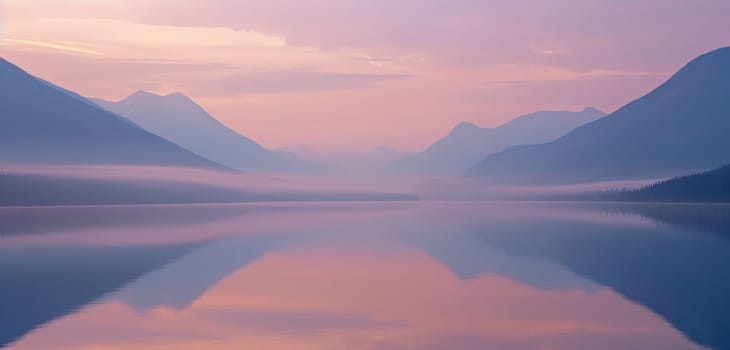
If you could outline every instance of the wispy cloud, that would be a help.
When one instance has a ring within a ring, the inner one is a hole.
[[[366,88],[377,82],[407,79],[413,76],[406,74],[380,74],[323,72],[315,70],[299,69],[272,71],[245,73],[239,73],[202,81],[195,85],[193,95],[214,95],[218,96],[229,95],[272,93],[287,93],[359,89]]]
[[[691,59],[714,48],[729,45],[728,0],[564,0],[546,1],[522,0],[131,0],[0,0],[5,6],[5,37],[26,42],[3,42],[2,55],[35,74],[83,94],[115,99],[141,88],[159,92],[184,91],[200,99],[213,114],[231,126],[270,146],[305,142],[324,149],[351,148],[365,149],[384,143],[407,149],[421,149],[443,134],[443,130],[466,118],[485,126],[500,125],[513,116],[546,109],[575,109],[590,105],[610,111],[653,88]],[[311,127],[325,122],[328,128]]]
[[[102,56],[105,54],[103,52],[87,48],[80,47],[57,43],[40,41],[20,39],[6,38],[3,40],[10,43],[51,49],[74,53],[90,55],[98,56]]]
[[[174,91],[189,85],[189,82],[203,76],[224,74],[232,70],[232,66],[221,63],[200,63],[166,59],[147,58],[133,59],[113,58],[108,55],[100,56],[81,54],[59,54],[54,50],[50,51],[24,50],[15,49],[2,51],[2,57],[18,64],[30,73],[85,95],[113,99],[120,98],[140,89],[156,91]],[[70,87],[66,82],[74,82]]]

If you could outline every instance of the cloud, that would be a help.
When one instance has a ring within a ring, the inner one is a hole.
[[[377,82],[399,80],[410,78],[412,75],[402,74],[377,74],[355,73],[341,73],[323,72],[315,70],[299,69],[246,73],[238,73],[201,81],[195,84],[192,94],[198,96],[219,96],[247,94],[278,93],[289,93],[361,89],[366,88]]]
[[[547,109],[558,109],[565,108],[578,110],[587,106],[591,106],[611,112],[618,106],[623,105],[645,94],[660,84],[666,79],[666,75],[656,74],[619,74],[611,75],[589,74],[578,78],[513,81],[491,81],[486,83],[483,90],[476,98],[494,104],[501,103],[518,105],[528,100]]]
[[[113,0],[105,7],[112,10],[104,11],[101,5],[94,14],[90,13],[88,1],[74,0],[71,4],[79,2],[87,7],[68,15],[108,17],[156,25],[203,27],[226,27],[242,31],[253,31],[286,38],[287,44],[323,48],[359,48],[374,56],[410,53],[423,54],[433,60],[447,64],[466,65],[500,64],[517,61],[540,62],[567,65],[578,63],[588,69],[646,69],[651,65],[672,65],[719,46],[729,44],[730,21],[725,20],[730,12],[730,2],[723,0],[565,0],[547,1],[525,0],[299,0],[225,0],[187,1],[185,6],[179,6],[179,0]],[[38,12],[49,11],[36,4]],[[33,3],[46,2],[50,0],[38,0]],[[543,43],[551,43],[546,50]]]
[[[0,45],[5,35],[5,8],[4,1],[0,0]]]
[[[27,40],[21,39],[5,38],[4,40],[9,43],[16,44],[46,48],[67,52],[81,54],[92,55],[97,56],[101,56],[104,54],[99,51],[91,49],[63,44],[50,42]]]
[[[193,63],[181,61],[154,59],[116,59],[103,57],[69,54],[57,54],[57,49],[52,52],[9,51],[3,52],[4,57],[34,75],[80,93],[87,96],[100,96],[110,98],[115,98],[125,96],[131,92],[141,89],[171,91],[186,86],[199,74],[203,74],[227,72],[231,70],[231,66],[218,63]]]
[[[546,109],[573,109],[591,105],[611,111],[653,87],[694,57],[718,47],[730,45],[730,0],[397,0],[66,0],[6,0],[7,36],[103,51],[104,57],[81,55],[67,68],[69,52],[39,47],[23,49],[48,56],[44,59],[13,59],[25,53],[3,51],[14,61],[45,78],[83,94],[115,99],[139,88],[161,92],[184,91],[203,99],[206,108],[233,128],[249,134],[268,145],[307,143],[324,148],[367,148],[384,143],[408,149],[423,148],[460,120],[471,120],[485,126],[499,125],[513,116]],[[179,64],[150,65],[146,58],[185,59]],[[223,62],[230,67],[208,66],[213,62]],[[488,81],[513,82],[509,84],[484,84]],[[314,128],[325,122],[330,128]]]

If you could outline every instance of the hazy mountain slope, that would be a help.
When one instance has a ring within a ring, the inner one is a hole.
[[[564,183],[619,179],[663,177],[689,173],[714,168],[730,163],[730,69],[730,48],[723,48],[704,55],[692,61],[660,87],[606,117],[586,125],[549,144],[515,147],[485,159],[469,171],[469,175],[503,182],[518,183]]]
[[[462,173],[485,157],[515,145],[545,143],[564,135],[571,130],[579,126],[604,116],[606,114],[591,107],[579,112],[561,111],[543,111],[519,117],[496,128],[480,128],[474,124],[463,122],[457,125],[448,135],[441,139],[424,151],[407,157],[394,165],[393,170],[410,173],[419,173],[445,175]]]
[[[115,107],[116,102],[102,99],[98,98],[88,98],[88,100],[94,103],[98,106],[106,110],[111,112]]]
[[[113,114],[100,108],[77,95],[32,76],[5,60],[0,59],[0,144],[0,163],[33,164],[124,164],[224,168],[216,164],[135,126]]]
[[[185,95],[178,93],[161,96],[146,92],[140,91],[116,103],[102,100],[93,100],[101,106],[130,120],[144,129],[179,145],[199,155],[235,169],[246,171],[292,171],[313,169],[314,165],[301,159],[292,158],[286,159],[264,148],[250,139],[230,129],[211,116],[201,107]]]

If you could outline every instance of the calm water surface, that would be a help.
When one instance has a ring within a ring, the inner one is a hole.
[[[730,349],[730,208],[722,206],[523,203],[483,203],[355,204],[319,204],[152,206],[0,209],[0,349],[215,349],[534,349],[649,350]]]

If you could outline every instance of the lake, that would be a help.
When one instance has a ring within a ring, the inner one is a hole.
[[[730,207],[721,205],[666,205],[602,203],[472,202],[424,202],[420,203],[305,203],[21,208],[0,208],[0,347],[14,350],[37,349],[422,349],[647,350],[730,349]]]

